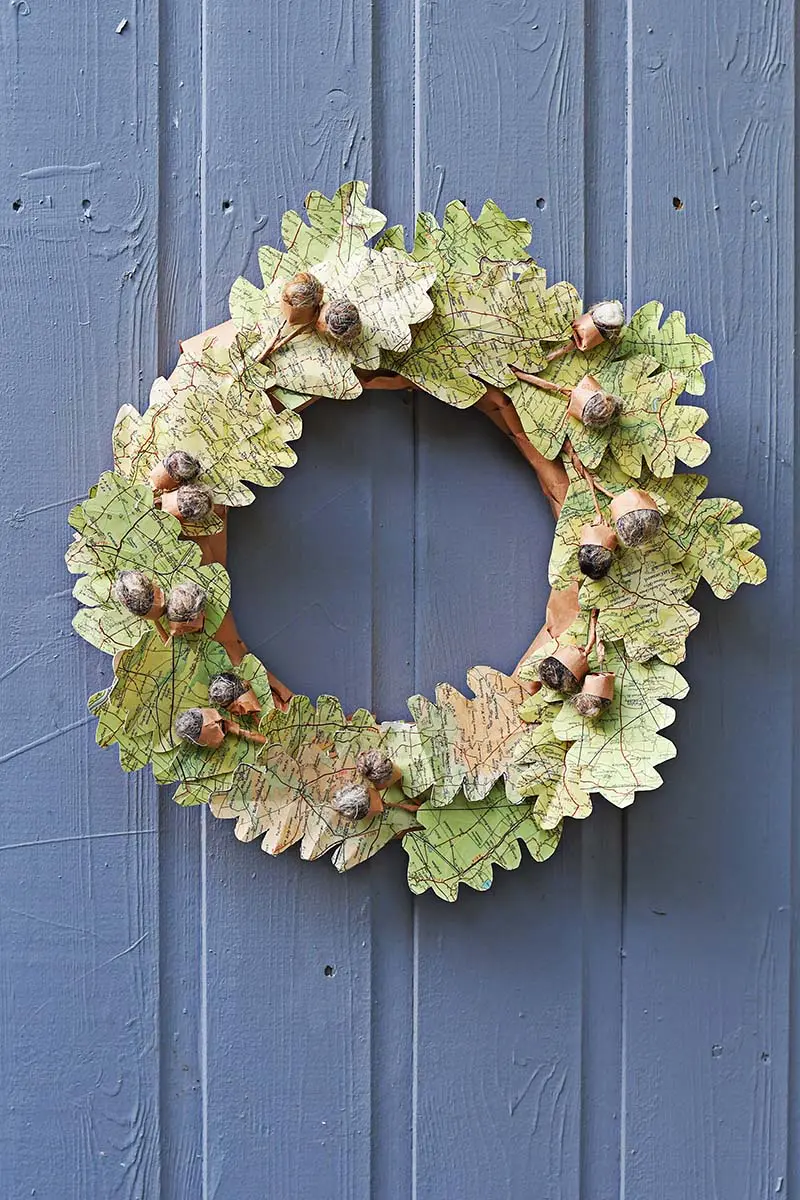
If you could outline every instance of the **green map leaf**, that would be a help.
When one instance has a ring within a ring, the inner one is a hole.
[[[72,621],[77,632],[100,649],[111,654],[130,647],[154,630],[152,623],[128,613],[111,595],[118,572],[129,569],[141,570],[167,593],[179,582],[197,582],[207,593],[205,633],[215,634],[230,604],[230,585],[226,570],[218,564],[201,565],[201,549],[192,541],[181,539],[182,526],[175,518],[154,507],[152,490],[111,473],[103,474],[92,496],[70,512],[69,522],[78,532],[65,557],[69,571],[89,576],[75,587],[77,596],[92,607],[81,610]]]
[[[685,315],[679,311],[672,311],[659,327],[664,308],[660,302],[651,301],[635,312],[623,330],[617,345],[617,355],[622,358],[631,355],[647,355],[669,370],[683,372],[686,377],[686,390],[692,395],[702,395],[705,390],[705,381],[701,367],[713,359],[712,347],[701,336],[686,333]]]
[[[275,486],[284,478],[280,468],[293,465],[297,456],[287,443],[301,436],[302,422],[298,414],[276,411],[266,391],[253,388],[252,363],[243,358],[237,371],[231,365],[232,350],[219,353],[208,347],[198,361],[184,354],[169,380],[158,378],[152,387],[148,409],[141,415],[129,404],[120,409],[114,428],[113,441],[116,470],[136,483],[145,483],[152,467],[177,447],[194,455],[202,466],[201,480],[213,489],[216,502],[233,507],[253,502],[254,496],[243,480],[262,486]]]
[[[487,263],[497,263],[520,268],[530,263],[528,249],[531,239],[531,227],[528,221],[511,219],[491,200],[487,201],[477,218],[473,218],[463,202],[456,200],[446,206],[441,226],[431,212],[421,212],[417,218],[412,256],[418,260],[431,262],[440,277],[460,276],[476,276],[482,273]],[[403,227],[393,226],[378,243],[379,248],[390,246],[396,249],[405,249]]]
[[[555,829],[564,818],[583,819],[591,814],[592,806],[590,796],[580,785],[576,771],[568,756],[570,745],[555,734],[554,721],[559,711],[558,704],[553,702],[554,694],[543,689],[527,699],[519,713],[529,725],[515,747],[515,761],[509,776],[510,782],[521,797],[537,797],[533,807],[534,817],[543,829]]]
[[[742,583],[759,584],[766,579],[766,566],[762,559],[751,552],[751,547],[760,541],[760,531],[750,524],[732,524],[743,512],[739,502],[722,498],[705,498],[695,507],[689,521],[689,541],[683,564],[689,578],[697,582],[701,576],[706,579],[715,595],[722,599],[729,599]]]
[[[689,687],[674,668],[654,659],[644,663],[628,660],[619,645],[606,643],[606,669],[616,674],[614,699],[609,707],[596,720],[583,720],[569,701],[564,702],[553,723],[554,732],[563,741],[572,743],[567,756],[567,763],[585,792],[598,792],[614,804],[623,807],[632,803],[636,792],[652,790],[660,786],[662,781],[655,767],[676,755],[672,743],[658,733],[674,721],[674,710],[660,702],[664,699],[683,699]]]
[[[386,218],[378,211],[366,206],[368,186],[365,182],[356,181],[343,184],[330,199],[318,191],[311,191],[304,201],[309,220],[307,225],[295,211],[286,211],[281,223],[281,234],[287,249],[283,252],[266,246],[259,249],[259,264],[266,286],[276,280],[285,281],[310,264],[332,257],[344,262],[361,250],[369,240],[383,229]]]
[[[417,821],[422,828],[413,830],[403,837],[403,847],[408,855],[408,880],[411,891],[418,894],[430,889],[443,900],[455,901],[460,883],[484,892],[491,886],[494,865],[510,870],[519,867],[521,860],[519,841],[523,842],[536,861],[544,861],[555,851],[560,835],[560,827],[544,831],[535,819],[530,804],[508,804],[503,788],[499,787],[481,802],[469,801],[461,794],[446,808],[422,807],[417,814]]]

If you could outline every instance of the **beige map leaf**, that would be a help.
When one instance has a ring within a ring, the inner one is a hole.
[[[557,736],[554,730],[554,721],[560,710],[552,692],[548,695],[544,689],[526,699],[519,712],[528,725],[516,747],[514,763],[508,779],[521,797],[536,796],[532,812],[542,829],[555,829],[564,818],[583,819],[591,814],[592,806],[590,796],[580,785],[575,769],[568,759],[569,743]]]
[[[419,743],[419,761],[408,765],[404,774],[404,786],[407,773],[421,792],[430,788],[430,803],[435,806],[449,804],[461,789],[468,802],[483,800],[496,781],[508,772],[515,743],[525,728],[517,712],[527,694],[517,681],[489,668],[477,667],[468,672],[467,681],[475,695],[475,699],[467,699],[448,683],[437,686],[435,705],[421,695],[409,699],[409,708],[415,719]]]
[[[393,786],[384,793],[387,806],[383,813],[353,822],[342,817],[331,804],[336,791],[354,778],[355,754],[380,736],[373,722],[371,727],[363,712],[356,715],[364,744],[346,737],[347,720],[337,699],[322,696],[315,707],[306,697],[293,697],[287,712],[275,710],[263,727],[268,740],[256,764],[246,764],[236,772],[230,788],[210,801],[215,816],[237,820],[235,834],[241,840],[248,841],[260,837],[263,851],[276,855],[299,841],[301,858],[314,859],[336,848],[334,863],[341,871],[357,865],[399,834],[415,825],[415,814],[393,806],[404,801],[401,789]],[[345,749],[341,754],[337,749],[337,737]]]
[[[330,199],[318,191],[310,191],[305,200],[308,224],[294,211],[285,212],[281,225],[281,234],[287,249],[283,252],[266,246],[259,249],[259,263],[266,286],[276,280],[285,281],[310,264],[332,257],[344,262],[361,250],[368,241],[383,229],[386,219],[379,211],[369,208],[365,203],[368,190],[366,182],[354,181],[342,185]]]

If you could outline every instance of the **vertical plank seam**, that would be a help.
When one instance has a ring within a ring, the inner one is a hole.
[[[419,898],[415,895],[412,899],[412,1033],[411,1058],[411,1200],[417,1200],[419,1148],[418,1127],[419,1083],[419,973],[420,921]],[[414,219],[422,207],[422,149],[423,145],[422,124],[422,0],[413,0],[413,21],[412,26],[414,70],[413,97],[413,140],[412,144],[414,171],[413,195]],[[418,395],[416,391],[412,393],[412,428],[413,440],[412,471],[412,521],[413,537],[412,560],[412,622],[411,631],[413,654],[413,685],[415,694],[418,688],[417,589],[418,572],[419,468],[419,442]]]
[[[199,1057],[201,1100],[201,1200],[209,1200],[209,1133],[208,1004],[208,835],[209,816],[208,806],[203,805],[200,836],[200,973]],[[207,88],[208,74],[208,0],[201,0],[199,33],[200,45],[200,140],[198,165],[200,206],[199,221],[199,252],[201,327],[208,328],[207,227],[207,178],[208,120]]]
[[[620,959],[620,1107],[619,1160],[619,1200],[626,1200],[626,1182],[628,1097],[628,1050],[626,945],[628,889],[628,846],[629,826],[627,810],[623,810],[621,822],[621,860],[620,867],[621,881],[619,927]],[[625,200],[625,246],[626,256],[625,279],[625,299],[627,311],[630,315],[633,299],[631,292],[633,277],[633,75],[634,64],[633,53],[634,0],[627,0],[626,11],[626,94],[625,151],[626,161]]]

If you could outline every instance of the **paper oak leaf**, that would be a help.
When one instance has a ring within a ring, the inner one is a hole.
[[[701,367],[712,360],[713,355],[710,344],[697,334],[687,334],[685,316],[681,311],[674,311],[659,325],[665,308],[660,302],[651,301],[636,311],[622,331],[617,347],[617,356],[647,355],[654,359],[664,368],[684,373],[686,377],[686,390],[692,395],[702,395],[705,390],[705,381]]]
[[[652,790],[660,786],[662,781],[655,767],[676,755],[675,746],[658,732],[674,722],[675,710],[660,702],[665,699],[683,699],[688,691],[688,685],[674,668],[655,659],[642,663],[629,660],[621,651],[620,645],[606,644],[606,669],[615,673],[615,694],[610,706],[596,720],[584,720],[569,701],[565,701],[553,722],[554,733],[563,741],[572,743],[567,755],[567,763],[579,785],[587,792],[598,792],[614,804],[623,807],[632,804],[636,792]]]
[[[392,732],[386,737],[391,756],[403,767],[403,784],[406,791],[416,795],[429,792],[429,802],[435,806],[449,804],[461,790],[469,802],[483,800],[494,785],[509,770],[515,742],[526,728],[517,711],[527,695],[519,682],[491,668],[477,667],[467,673],[467,683],[474,693],[474,699],[468,699],[448,683],[437,686],[435,704],[423,696],[411,697],[409,708],[415,720],[414,753],[393,752]],[[396,739],[402,742],[402,733],[397,733]]]
[[[403,802],[402,790],[393,786],[384,793],[387,805],[383,813],[352,822],[338,813],[331,803],[337,790],[353,778],[357,751],[381,740],[379,730],[362,711],[353,718],[360,735],[358,742],[347,736],[348,722],[337,699],[322,696],[315,707],[306,697],[293,697],[286,712],[274,711],[263,727],[268,740],[257,762],[238,768],[229,789],[210,800],[214,815],[236,820],[235,834],[243,842],[260,837],[263,851],[275,855],[299,842],[301,858],[314,859],[334,849],[333,861],[338,870],[350,869],[416,823],[415,814],[392,805]]]
[[[509,804],[502,787],[498,787],[482,801],[470,801],[460,794],[445,808],[422,807],[416,815],[420,827],[403,836],[402,845],[408,856],[408,880],[411,891],[418,894],[430,889],[443,900],[455,901],[460,883],[484,892],[491,886],[494,866],[515,870],[521,862],[520,840],[536,861],[544,861],[556,850],[562,828],[545,830],[536,822],[531,804]]]

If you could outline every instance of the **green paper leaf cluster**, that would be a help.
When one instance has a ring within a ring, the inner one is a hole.
[[[565,818],[586,819],[597,795],[621,807],[662,782],[657,768],[676,752],[664,733],[688,687],[675,668],[685,658],[687,637],[700,619],[691,598],[703,578],[719,599],[766,578],[766,568],[753,549],[760,537],[735,500],[705,496],[707,478],[675,469],[703,464],[710,449],[699,433],[708,414],[680,397],[702,395],[712,348],[687,330],[684,314],[647,302],[618,331],[584,354],[574,346],[572,325],[585,306],[569,282],[551,284],[529,254],[531,227],[488,202],[475,217],[460,200],[417,218],[412,245],[367,202],[367,184],[351,181],[329,196],[311,191],[304,216],[288,211],[280,226],[285,249],[260,248],[261,288],[239,278],[231,288],[231,322],[187,343],[170,377],[156,380],[144,411],[123,403],[113,431],[114,467],[69,516],[76,535],[66,555],[80,607],[73,624],[82,638],[114,657],[114,682],[90,699],[100,745],[116,744],[126,771],[151,764],[158,782],[175,783],[178,804],[208,803],[216,816],[235,821],[236,836],[275,854],[297,844],[304,859],[329,855],[337,870],[349,870],[395,839],[403,839],[411,890],[455,900],[460,884],[485,891],[496,867],[514,868],[522,859],[521,844],[540,862],[555,851]],[[303,432],[298,410],[317,395],[351,400],[376,373],[392,372],[448,404],[462,409],[480,401],[490,386],[509,397],[509,433],[566,468],[568,488],[555,529],[548,570],[551,587],[578,597],[577,615],[555,639],[547,628],[514,677],[485,666],[468,671],[469,696],[446,684],[408,701],[412,720],[380,724],[363,708],[348,718],[337,699],[296,697],[276,709],[267,669],[251,654],[234,668],[216,636],[231,602],[228,575],[211,552],[224,508],[252,503],[254,487],[274,487],[297,458],[292,445]],[[632,488],[649,493],[661,513],[661,528],[646,545],[616,548],[608,574],[594,582],[581,574],[578,558],[583,526],[611,522],[610,499]],[[167,594],[178,582],[198,582],[208,597],[203,631],[166,640],[166,625],[134,616],[112,597],[116,576],[126,568],[143,571]],[[229,731],[216,750],[175,739],[174,720],[186,707],[207,706],[210,677],[232,669],[250,682],[261,712],[236,719],[243,730],[264,735],[264,745]],[[588,669],[614,673],[614,698],[595,717],[582,717],[573,701],[538,684],[537,664],[566,644],[586,646],[596,624]],[[201,462],[200,481],[212,488],[217,510],[199,526],[182,524],[161,509],[147,479],[172,450],[185,450]],[[317,276],[326,300],[348,299],[359,309],[360,333],[346,345],[316,328],[289,326],[281,308],[282,288],[300,270]],[[357,755],[372,748],[384,751],[401,777],[383,792],[384,811],[350,822],[332,802],[339,787],[358,780]],[[605,428],[589,428],[567,412],[569,393],[588,374],[619,400],[619,412]]]

